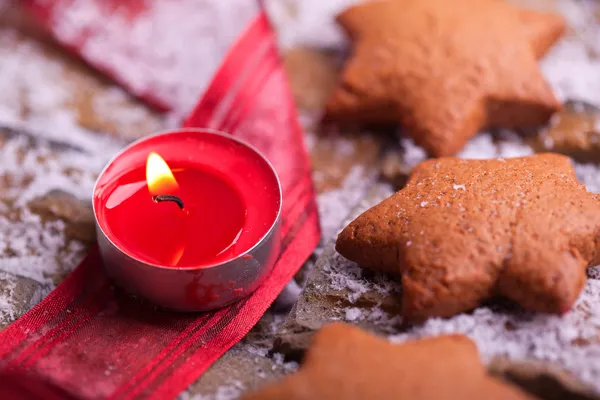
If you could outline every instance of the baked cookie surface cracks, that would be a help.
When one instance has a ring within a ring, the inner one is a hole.
[[[348,9],[338,16],[338,21],[353,41],[352,54],[343,71],[340,82],[327,103],[326,119],[347,122],[399,123],[406,133],[433,156],[455,155],[479,129],[489,127],[522,127],[543,124],[561,107],[538,68],[537,59],[544,55],[565,30],[565,22],[560,15],[520,9],[501,0],[375,0]]]
[[[402,275],[402,315],[410,320],[420,320],[434,316],[447,317],[473,309],[491,298],[499,295],[514,301],[526,309],[542,312],[563,313],[570,309],[585,284],[587,267],[599,263],[600,196],[587,192],[584,185],[578,182],[570,160],[564,156],[549,153],[533,156],[508,159],[474,160],[443,158],[425,161],[414,169],[405,188],[362,214],[341,232],[335,245],[340,254],[366,268]]]

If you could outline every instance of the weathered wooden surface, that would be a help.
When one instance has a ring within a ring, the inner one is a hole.
[[[600,315],[595,305],[600,299],[600,285],[596,272],[592,271],[587,285],[575,309],[565,317],[533,315],[504,304],[495,304],[446,320],[436,319],[419,326],[406,326],[398,314],[400,286],[397,278],[363,271],[337,254],[330,243],[317,262],[298,301],[278,333],[274,351],[283,352],[289,360],[300,360],[313,332],[332,320],[340,320],[357,325],[397,341],[450,332],[466,333],[477,341],[483,356],[489,362],[490,370],[522,385],[543,398],[597,398],[600,393],[600,374],[598,354],[600,350]],[[549,125],[533,132],[485,132],[472,140],[459,156],[467,158],[509,157],[547,151],[559,152],[571,156],[577,163],[578,177],[593,191],[600,192],[599,179],[597,135],[600,127],[598,109],[600,98],[594,90],[599,88],[600,81],[592,69],[600,67],[598,44],[592,39],[600,34],[598,4],[588,1],[519,1],[539,8],[559,10],[567,15],[571,26],[568,35],[543,62],[544,72],[560,97],[566,102],[564,110],[555,116]],[[427,156],[409,140],[402,138],[400,132],[396,146],[386,146],[380,166],[382,179],[397,189],[401,188],[414,165]],[[388,195],[392,189],[378,183],[347,221]],[[570,59],[570,67],[565,60]]]
[[[268,313],[251,332],[186,391],[181,398],[236,398],[241,392],[287,374],[295,368],[294,362],[286,362],[280,352],[298,360],[313,330],[332,320],[345,320],[399,340],[446,331],[463,331],[492,346],[482,350],[486,357],[505,351],[511,371],[515,359],[527,359],[531,354],[522,350],[528,343],[538,345],[541,359],[550,357],[555,365],[573,370],[576,382],[582,372],[575,366],[593,362],[600,325],[593,303],[600,295],[590,284],[574,313],[563,321],[495,309],[458,317],[450,321],[433,321],[421,327],[405,327],[396,313],[399,287],[392,278],[367,274],[340,258],[332,249],[333,240],[352,210],[359,211],[390,194],[393,187],[380,182],[388,180],[399,189],[413,165],[423,159],[425,154],[393,130],[374,132],[358,128],[341,130],[318,125],[323,104],[340,70],[342,38],[332,21],[334,10],[343,8],[343,2],[276,0],[269,2],[284,44],[301,43],[285,52],[284,58],[301,116],[312,161],[324,236],[321,246],[296,278],[299,286],[309,282],[289,318],[284,304]],[[0,172],[0,329],[15,320],[49,293],[79,262],[94,239],[93,221],[88,204],[94,179],[106,161],[127,142],[174,124],[170,119],[153,112],[87,67],[60,51],[30,25],[7,12],[0,15],[0,127]],[[543,8],[557,8],[568,14],[572,28],[568,36],[543,62],[544,71],[563,100],[585,101],[588,107],[569,106],[547,126],[524,137],[512,132],[481,133],[462,151],[462,157],[484,157],[511,156],[549,150],[567,153],[583,163],[577,166],[579,175],[592,190],[600,191],[600,172],[596,165],[598,124],[597,109],[600,105],[600,45],[593,38],[600,37],[598,3],[591,0],[518,0]],[[518,375],[525,386],[543,376],[532,366]],[[565,336],[554,342],[544,336],[546,331]],[[491,370],[501,370],[492,361]],[[558,377],[544,388],[553,387]],[[504,346],[495,339],[504,338]]]

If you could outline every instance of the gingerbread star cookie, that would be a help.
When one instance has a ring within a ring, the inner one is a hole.
[[[502,0],[375,0],[350,8],[338,16],[338,22],[353,40],[353,53],[342,74],[340,83],[329,99],[326,109],[326,119],[344,122],[387,123],[400,123],[406,133],[433,156],[455,155],[480,128],[536,126],[546,122],[561,107],[538,68],[536,59],[542,57],[566,29],[563,18],[555,14],[530,11],[515,7]]]
[[[366,333],[357,328],[341,324],[333,324],[321,329],[315,336],[299,372],[257,392],[244,396],[242,400],[338,400],[362,400],[371,399],[386,400],[409,399],[413,400],[478,399],[530,400],[535,398],[514,387],[488,376],[479,358],[476,347],[470,339],[461,335],[448,335],[396,345]]]
[[[587,192],[585,186],[578,182],[569,159],[564,156],[548,153],[521,158],[480,160],[445,158],[428,160],[415,167],[404,188],[389,198],[363,213],[339,234],[336,244],[337,251],[345,257],[358,263],[363,267],[400,275],[402,284],[402,313],[409,320],[421,320],[432,316],[448,317],[474,308],[491,298],[500,295],[512,300],[529,310],[553,313],[564,313],[570,309],[583,287],[586,279],[586,267],[600,262],[600,196]]]

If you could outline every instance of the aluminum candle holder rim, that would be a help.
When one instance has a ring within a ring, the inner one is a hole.
[[[208,264],[199,266],[183,267],[178,267],[166,266],[142,260],[133,254],[127,252],[115,243],[104,230],[98,220],[98,215],[94,200],[92,203],[92,208],[97,227],[112,247],[120,252],[125,256],[130,258],[141,264],[159,269],[191,271],[206,270],[225,266],[254,252],[255,249],[265,242],[276,229],[280,221],[283,202],[283,196],[281,182],[279,176],[274,167],[267,157],[253,145],[226,132],[210,128],[178,128],[173,130],[159,131],[139,139],[132,142],[115,154],[105,166],[99,174],[95,182],[92,193],[95,195],[98,184],[105,172],[120,156],[131,148],[142,142],[158,136],[164,136],[175,135],[186,132],[193,132],[206,133],[226,138],[234,141],[248,148],[258,155],[268,166],[275,178],[277,185],[279,200],[279,205],[276,216],[269,228],[259,240],[245,251],[231,258],[212,264]]]

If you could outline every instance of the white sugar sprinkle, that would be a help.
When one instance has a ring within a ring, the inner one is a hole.
[[[179,112],[184,112],[194,103],[230,42],[243,24],[253,13],[243,6],[232,9],[228,2],[183,0],[176,2],[161,2],[165,7],[157,10],[157,26],[176,26],[181,29],[158,29],[172,33],[157,38],[152,35],[147,19],[141,19],[132,31],[134,45],[149,49],[137,60],[127,56],[129,48],[122,49],[119,56],[106,51],[107,46],[117,45],[127,22],[116,20],[97,41],[89,43],[86,53],[89,57],[115,65],[132,81],[137,90],[151,89],[156,81],[165,89],[158,94],[175,105]],[[461,332],[475,338],[485,359],[495,354],[505,354],[514,359],[533,358],[556,362],[592,384],[600,385],[600,348],[595,338],[600,327],[598,301],[600,290],[598,281],[590,279],[574,310],[562,317],[522,313],[509,314],[484,308],[446,320],[433,319],[403,335],[394,335],[396,340],[453,332]],[[19,140],[11,140],[5,150],[0,150],[0,156],[11,160],[0,173],[10,172],[17,180],[26,181],[28,172],[34,172],[36,177],[23,192],[8,188],[10,197],[20,205],[52,188],[66,189],[78,196],[88,197],[93,183],[93,174],[117,145],[108,141],[103,144],[91,133],[77,126],[75,115],[50,106],[65,101],[65,92],[52,81],[60,82],[54,64],[40,61],[31,75],[31,84],[24,83],[27,94],[38,98],[31,102],[35,113],[23,124],[21,114],[0,101],[0,122],[26,126],[39,134],[67,137],[72,144],[90,153],[84,157],[69,153],[47,164],[34,164],[35,155],[46,156],[51,153],[45,143],[36,147],[26,162],[20,164],[12,152],[28,144]],[[46,283],[61,267],[49,261],[61,256],[69,266],[78,262],[78,243],[65,250],[64,225],[61,221],[45,225],[24,206],[21,222],[16,223],[0,216],[0,248],[14,255],[2,258],[0,270],[21,274]],[[600,64],[578,40],[571,38],[562,41],[542,63],[543,71],[560,98],[578,98],[600,105]],[[277,25],[285,43],[299,42],[336,46],[345,41],[331,17],[353,0],[340,0],[328,2],[310,1],[275,0],[266,2],[271,6],[279,2]],[[359,267],[337,255],[324,269],[331,279],[331,288],[348,291],[348,301],[355,304],[366,292],[377,292],[390,296],[399,291],[399,285],[384,275],[366,278]],[[331,191],[319,196],[319,208],[325,241],[332,239],[348,211],[367,191],[368,185],[361,185],[362,170],[353,170],[340,191]],[[532,150],[519,139],[504,139],[498,144],[488,132],[470,140],[460,156],[466,158],[494,158],[530,154]],[[20,104],[18,92],[8,82],[20,74],[19,70],[36,50],[25,46],[14,52],[0,50],[0,59],[9,66],[0,75],[0,90],[5,91],[10,104]],[[598,30],[586,28],[594,24],[584,23],[594,13],[581,11],[583,2],[558,1],[559,6],[582,37],[597,49]],[[393,330],[400,321],[398,316],[390,316],[379,307],[364,310],[354,304],[343,312],[352,321],[366,319]],[[78,5],[86,2],[80,0],[67,10],[65,24],[59,34],[64,38],[78,36],[82,24],[89,22],[89,12]],[[213,397],[182,395],[183,400],[226,400],[238,398],[246,388],[243,382],[233,381],[219,388]],[[577,175],[591,190],[600,191],[600,174],[596,165],[576,165]],[[423,150],[407,139],[402,139],[409,165],[414,165],[426,158]],[[194,65],[193,70],[162,62],[172,55],[171,51],[199,57],[200,62],[183,62],[178,65]],[[185,10],[196,9],[197,25],[180,26],[175,3],[184,5]],[[205,37],[222,36],[230,39],[195,45],[196,52],[184,51],[192,42],[182,37]],[[83,176],[65,178],[60,170],[65,164],[84,170]],[[9,303],[0,300],[0,313],[12,310]],[[94,107],[101,109],[111,102],[95,101]],[[343,154],[352,154],[351,147],[340,147]],[[275,355],[275,363],[285,364],[281,355]],[[288,370],[293,371],[298,365],[289,364]],[[0,201],[0,213],[7,207]],[[373,204],[362,203],[362,210]],[[177,84],[187,79],[186,87]],[[235,24],[225,23],[232,20],[240,22]],[[146,46],[149,41],[156,46]]]
[[[234,400],[239,399],[244,392],[246,388],[245,384],[242,381],[234,380],[217,388],[216,392],[211,395],[192,395],[186,392],[182,393],[178,398],[178,400]]]
[[[174,105],[175,112],[183,115],[191,110],[229,47],[246,24],[257,12],[257,2],[250,0],[238,1],[233,8],[228,2],[187,0],[169,1],[147,0],[148,9],[132,20],[125,11],[115,12],[101,2],[90,2],[85,0],[55,2],[53,16],[58,38],[69,43],[77,42],[81,37],[86,37],[85,32],[93,31],[94,35],[86,42],[81,50],[84,56],[99,66],[118,71],[137,93],[152,93],[166,103]],[[111,13],[111,18],[106,17]]]
[[[0,321],[13,321],[15,317],[14,290],[16,289],[16,282],[14,278],[10,275],[6,273],[0,272],[0,281],[2,284],[2,292],[0,292]]]
[[[66,241],[63,232],[66,226],[61,220],[43,221],[27,207],[29,201],[52,190],[61,190],[72,194],[81,199],[90,199],[95,176],[94,172],[98,172],[104,163],[104,157],[96,157],[71,151],[65,151],[60,153],[52,152],[49,147],[42,142],[34,145],[25,137],[20,136],[8,140],[0,150],[0,176],[10,176],[13,184],[4,187],[0,200],[9,201],[20,209],[18,220],[9,216],[0,216],[0,251],[4,251],[4,256],[0,258],[0,270],[14,274],[27,277],[50,286],[55,285],[52,277],[58,273],[66,273],[80,261],[84,247],[77,241]],[[65,175],[64,170],[80,170],[82,174]]]
[[[408,339],[452,333],[461,333],[469,336],[476,341],[483,359],[487,361],[496,355],[506,356],[514,360],[532,359],[550,362],[567,370],[591,385],[600,393],[600,343],[597,338],[600,327],[600,312],[596,306],[600,291],[600,280],[589,279],[573,310],[562,317],[537,313],[515,312],[510,313],[494,311],[486,307],[479,308],[471,315],[462,314],[449,319],[430,318],[424,325],[415,328],[406,333],[392,336],[391,340],[396,342]]]
[[[558,9],[566,18],[570,27],[574,30],[575,34],[564,38],[554,47],[544,59],[541,64],[544,74],[556,92],[559,99],[564,100],[568,98],[587,101],[594,104],[600,105],[600,76],[597,72],[600,68],[600,48],[598,40],[600,36],[600,24],[593,19],[596,11],[592,8],[596,6],[593,1],[556,1]]]
[[[482,307],[469,314],[461,314],[449,319],[431,319],[424,324],[400,335],[393,334],[399,316],[387,314],[377,307],[373,309],[361,308],[361,319],[369,320],[370,312],[378,318],[377,326],[392,333],[391,338],[396,341],[455,332],[467,334],[476,341],[484,359],[488,360],[495,355],[503,355],[514,360],[534,359],[544,361],[565,369],[584,381],[592,384],[600,394],[600,342],[597,335],[600,330],[600,310],[596,305],[600,296],[600,282],[597,277],[589,279],[574,309],[563,317],[532,313],[500,311]],[[599,57],[591,55],[578,40],[569,37],[560,43],[542,63],[543,70],[550,83],[561,99],[569,98],[586,100],[600,107],[600,92]],[[353,315],[356,302],[367,292],[378,291],[383,297],[400,292],[400,287],[388,277],[378,276],[366,280],[356,264],[334,255],[324,271],[332,276],[331,290],[347,290],[349,302],[354,304],[340,310]],[[458,156],[469,159],[498,159],[502,161],[507,158],[532,154],[533,150],[518,136],[505,131],[496,138],[486,131],[470,140]],[[600,168],[595,164],[574,164],[578,178],[592,191],[600,193]],[[426,159],[425,153],[409,138],[400,138],[401,144],[405,151],[403,160],[411,167]],[[575,13],[573,8],[593,3],[559,1],[560,7],[567,8],[568,19],[580,32],[585,31],[576,20],[590,17],[593,13]],[[582,34],[594,40],[598,37],[598,30],[588,30]],[[454,190],[466,190],[467,183],[455,183]],[[407,241],[405,246],[411,246],[413,242]]]
[[[358,308],[354,307],[347,309],[345,315],[346,320],[349,321],[355,321],[361,319],[362,315],[362,311]]]
[[[340,228],[341,223],[348,215],[350,209],[354,207],[365,195],[376,179],[377,173],[376,169],[368,170],[359,166],[354,166],[349,172],[340,187],[336,189],[325,191],[317,196],[321,227],[324,244],[334,239]]]
[[[269,13],[274,18],[274,22],[279,35],[281,46],[289,47],[299,44],[307,44],[322,47],[338,47],[340,42],[346,42],[345,37],[338,26],[333,21],[334,16],[349,6],[365,0],[331,0],[327,1],[309,0],[268,0],[266,2]]]
[[[80,126],[78,116],[72,104],[74,89],[78,84],[76,73],[74,79],[69,79],[62,60],[47,55],[42,46],[30,40],[26,40],[11,28],[1,28],[0,33],[0,124],[27,130],[41,136],[66,143],[86,151],[94,152],[103,149],[108,156],[120,149],[110,137],[95,134]],[[102,115],[108,115],[106,119],[118,120],[125,124],[140,124],[150,115],[142,106],[122,107],[111,107],[109,112],[106,108],[106,104],[121,104],[127,96],[122,90],[116,89],[94,92],[92,108]]]
[[[361,320],[375,321],[379,328],[391,334],[390,339],[396,342],[404,340],[451,333],[462,333],[472,337],[477,343],[486,362],[496,355],[502,355],[514,360],[532,359],[550,362],[571,372],[584,381],[594,386],[600,394],[600,342],[597,337],[600,326],[600,309],[596,306],[600,293],[600,280],[590,278],[572,311],[561,317],[536,313],[513,311],[506,311],[482,307],[469,314],[461,314],[449,319],[432,318],[422,325],[418,325],[402,335],[393,333],[400,322],[400,316],[387,314],[378,307],[370,308],[359,308],[353,305],[341,310],[347,321],[354,322]],[[397,296],[401,290],[399,284],[384,275],[375,274],[375,277],[364,278],[360,267],[337,254],[331,254],[330,262],[322,268],[331,281],[329,289],[347,291],[349,303],[354,303],[367,292],[375,291],[384,296]],[[350,219],[364,209],[362,205]],[[379,200],[374,198],[373,204]],[[365,209],[370,204],[364,204]]]

